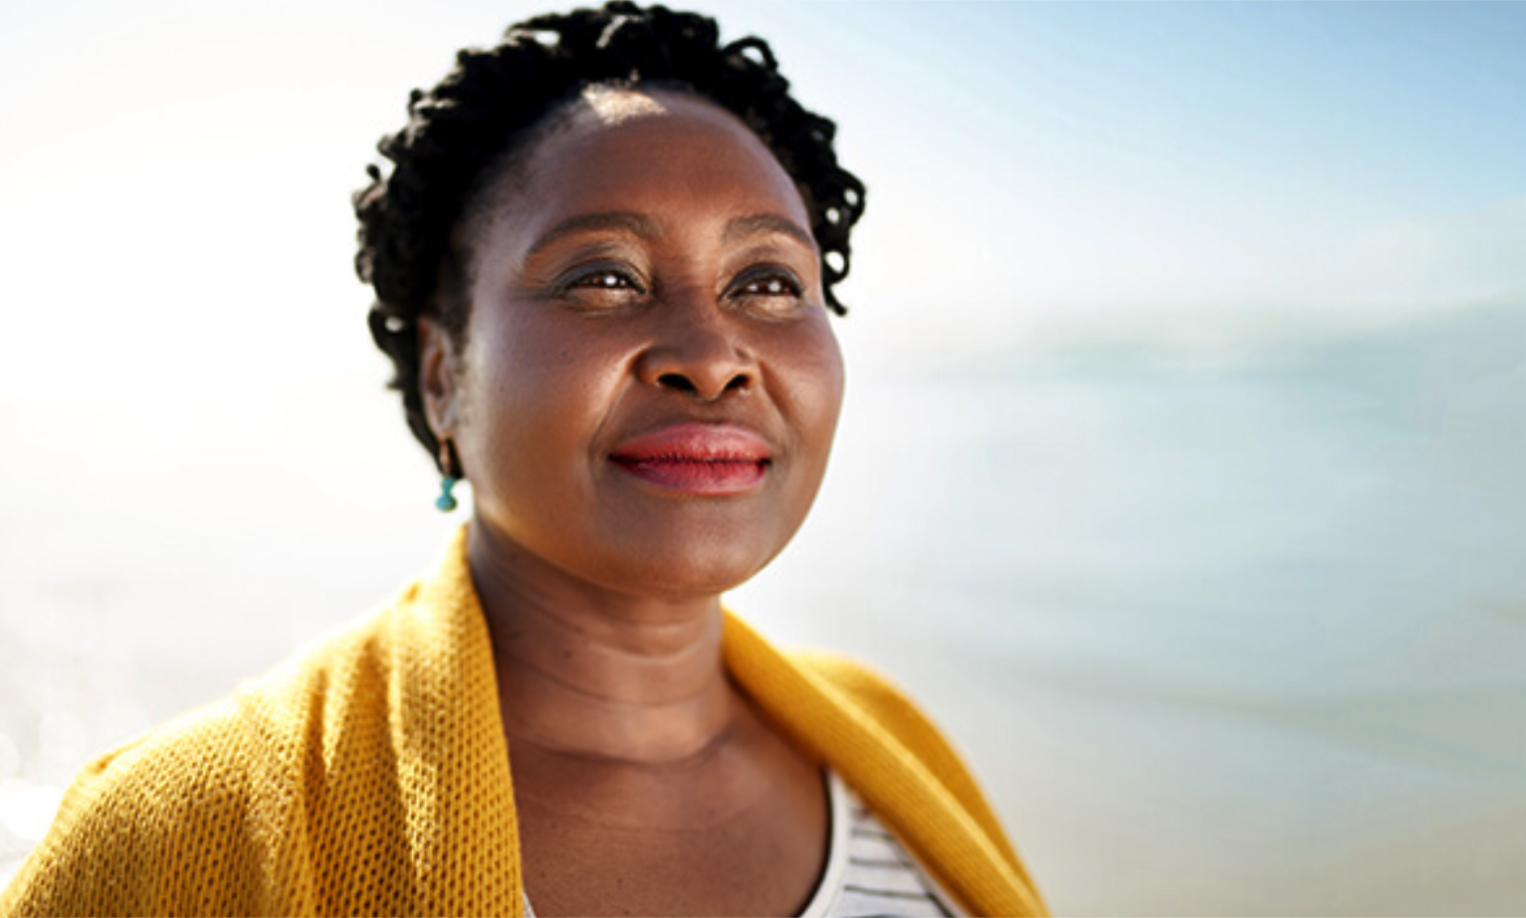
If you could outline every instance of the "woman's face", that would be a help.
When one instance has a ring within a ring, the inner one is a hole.
[[[747,580],[779,552],[799,527],[822,480],[842,399],[842,358],[824,306],[818,256],[802,197],[777,161],[752,132],[719,107],[676,93],[605,89],[590,91],[537,140],[528,157],[485,192],[486,212],[468,225],[470,318],[464,352],[452,361],[442,335],[425,335],[425,397],[438,432],[453,439],[473,490],[478,524],[561,574],[616,592],[677,597],[717,593]]]

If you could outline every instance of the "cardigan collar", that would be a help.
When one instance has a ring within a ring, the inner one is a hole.
[[[508,745],[503,734],[490,636],[468,564],[467,529],[463,525],[452,538],[433,576],[407,593],[392,619],[399,647],[427,647],[434,652],[410,655],[409,675],[390,704],[411,825],[429,827],[413,856],[428,887],[433,860],[453,851],[464,857],[481,857],[484,851],[511,851],[506,863],[480,865],[484,883],[476,890],[437,890],[442,910],[460,913],[522,912],[524,897]],[[918,755],[830,679],[828,671],[782,654],[728,610],[724,613],[723,660],[732,677],[772,720],[837,772],[925,864],[975,914],[1042,914],[1043,906],[993,842]],[[409,742],[418,735],[440,735],[438,719],[450,720],[448,749],[428,749]],[[471,806],[449,806],[451,788],[471,787]],[[435,730],[409,730],[410,720],[436,720]]]

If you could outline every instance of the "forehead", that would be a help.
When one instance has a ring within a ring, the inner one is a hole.
[[[491,198],[491,223],[507,221],[526,230],[576,214],[616,210],[637,210],[692,221],[710,213],[719,219],[741,214],[770,214],[790,219],[809,230],[810,222],[798,188],[765,144],[734,115],[709,102],[680,92],[600,86],[587,89],[563,110],[529,150],[515,176],[505,178]]]

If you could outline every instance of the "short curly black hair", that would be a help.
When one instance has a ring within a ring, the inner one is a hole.
[[[440,287],[459,283],[458,254],[451,251],[450,233],[468,214],[483,186],[540,122],[590,85],[608,83],[661,86],[690,92],[735,114],[766,143],[802,193],[822,257],[824,296],[833,312],[846,313],[832,288],[849,273],[849,233],[864,211],[865,188],[857,177],[838,166],[833,146],[836,125],[795,102],[767,43],[753,36],[720,45],[715,20],[701,15],[617,0],[601,8],[538,16],[510,26],[496,47],[458,51],[456,65],[435,88],[410,93],[407,126],[379,141],[378,150],[393,166],[388,174],[375,164],[367,168],[371,182],[352,196],[359,227],[356,271],[377,295],[367,319],[373,338],[395,365],[390,387],[401,393],[410,430],[440,464],[440,446],[425,417],[420,384],[418,318],[433,315],[459,346],[467,325],[468,298]]]

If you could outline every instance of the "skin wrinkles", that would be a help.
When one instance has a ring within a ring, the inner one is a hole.
[[[646,698],[630,696],[650,689],[648,685],[638,682],[615,685],[603,690],[594,689],[559,675],[555,668],[547,668],[539,663],[537,656],[508,654],[505,659],[523,667],[537,676],[556,683],[569,691],[595,702],[606,702],[612,705],[624,705],[636,708],[660,705],[676,706],[690,702],[702,694],[703,687],[695,687],[686,694],[674,696]],[[626,653],[625,658],[631,661],[643,661],[642,657]],[[570,652],[563,652],[562,659],[569,660],[573,657]],[[596,648],[595,653],[608,648]],[[661,659],[650,662],[662,663]]]
[[[828,806],[819,763],[780,733],[728,679],[722,662],[720,593],[748,579],[782,550],[805,517],[824,473],[842,397],[843,364],[824,304],[819,256],[801,193],[764,145],[738,119],[708,103],[680,94],[620,89],[599,98],[611,120],[575,102],[483,192],[482,203],[457,231],[467,269],[469,322],[459,350],[433,320],[420,320],[422,390],[431,427],[454,443],[474,493],[468,560],[489,627],[516,796],[528,892],[538,914],[781,914],[801,906],[816,882],[825,854]],[[623,444],[678,425],[722,425],[748,430],[767,445],[767,466],[748,488],[719,495],[657,485],[612,460]]]
[[[596,776],[586,782],[590,790],[571,801],[564,800],[531,790],[516,789],[517,805],[554,813],[556,819],[581,823],[591,829],[621,833],[633,843],[651,843],[650,835],[659,836],[658,843],[679,843],[711,833],[732,831],[757,818],[759,812],[778,805],[781,794],[778,782],[765,775],[746,775],[747,780],[733,781],[734,793],[720,794],[706,803],[698,818],[687,812],[684,819],[667,822],[631,817],[620,807],[607,805],[607,800],[617,794],[672,794],[672,788],[729,754],[726,745],[732,738],[721,737],[690,760],[647,774],[625,775],[616,780]],[[575,759],[559,762],[558,767],[576,773],[580,768],[592,773],[606,764],[597,759]]]

